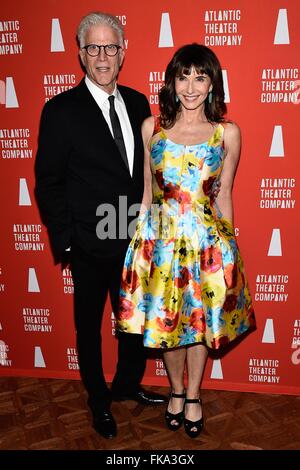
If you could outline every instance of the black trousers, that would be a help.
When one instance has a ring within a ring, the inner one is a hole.
[[[125,253],[109,258],[98,259],[84,252],[80,247],[71,245],[71,267],[74,285],[74,313],[78,355],[81,377],[88,394],[88,403],[94,414],[110,406],[111,400],[111,392],[105,381],[102,363],[102,351],[101,324],[106,300],[109,292],[114,313],[118,312],[120,281]],[[133,393],[138,387],[144,374],[146,363],[146,350],[143,345],[142,335],[134,334],[118,333],[118,358],[116,371],[111,388],[117,393],[126,394]]]

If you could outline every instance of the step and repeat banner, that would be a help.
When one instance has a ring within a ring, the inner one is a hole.
[[[0,16],[0,177],[1,223],[0,238],[0,375],[70,378],[79,379],[79,375],[73,318],[73,293],[72,272],[54,265],[45,228],[41,222],[34,195],[34,164],[40,115],[44,103],[56,95],[77,85],[83,76],[78,57],[76,30],[82,16],[92,11],[107,11],[119,17],[126,31],[126,59],[118,81],[146,93],[154,114],[158,114],[158,92],[164,82],[164,71],[175,50],[186,43],[199,42],[212,48],[219,58],[222,66],[229,118],[240,125],[242,133],[242,153],[234,188],[236,236],[243,255],[253,298],[258,328],[222,357],[209,357],[203,383],[203,388],[294,394],[300,393],[300,330],[298,254],[299,192],[300,44],[300,3],[296,0],[164,0],[153,0],[148,2],[111,0],[76,2],[69,0],[17,0],[2,2]],[[103,330],[104,365],[108,382],[115,371],[117,342],[114,336],[115,316],[107,302]],[[145,384],[164,385],[168,383],[161,356],[157,352],[149,359],[144,379]]]

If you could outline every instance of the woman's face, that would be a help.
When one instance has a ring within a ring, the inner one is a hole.
[[[212,89],[212,83],[210,77],[204,73],[198,73],[193,67],[189,75],[183,74],[176,76],[175,81],[175,91],[181,103],[186,109],[191,110],[196,109],[203,104],[208,94]]]

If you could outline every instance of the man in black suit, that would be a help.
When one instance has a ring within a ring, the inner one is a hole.
[[[49,237],[56,262],[64,262],[69,255],[74,284],[74,303],[77,344],[81,376],[88,393],[88,404],[92,410],[94,428],[106,438],[114,437],[117,432],[116,424],[110,410],[111,399],[121,401],[129,398],[145,404],[157,404],[165,402],[164,396],[144,391],[140,385],[145,370],[146,356],[142,341],[142,335],[119,334],[118,363],[111,390],[107,386],[103,373],[101,345],[101,322],[106,299],[109,292],[113,309],[117,313],[121,274],[124,258],[129,241],[128,233],[124,233],[124,220],[127,216],[119,206],[119,196],[127,197],[127,207],[141,202],[143,193],[143,145],[140,128],[143,120],[150,115],[149,103],[144,95],[127,87],[116,85],[117,77],[124,58],[124,42],[122,25],[114,16],[101,13],[91,13],[82,19],[78,29],[79,52],[82,63],[86,70],[86,77],[74,88],[56,96],[45,105],[42,113],[36,165],[36,194],[42,217],[48,229]],[[106,226],[97,214],[105,215],[107,207],[113,207],[116,215],[116,227]],[[126,227],[134,217],[128,217]]]

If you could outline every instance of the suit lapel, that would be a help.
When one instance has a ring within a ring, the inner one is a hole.
[[[134,179],[137,173],[137,169],[139,161],[139,147],[141,128],[140,130],[140,125],[136,118],[136,111],[134,108],[134,103],[129,99],[128,95],[121,85],[117,88],[121,94],[124,101],[130,122],[134,138],[134,155],[133,168],[132,179]]]
[[[77,88],[78,93],[77,96],[80,101],[80,105],[82,109],[89,113],[86,117],[87,120],[95,122],[95,126],[99,127],[99,120],[101,125],[101,131],[108,136],[110,135],[113,141],[109,128],[101,110],[86,86],[84,79],[80,83]]]

